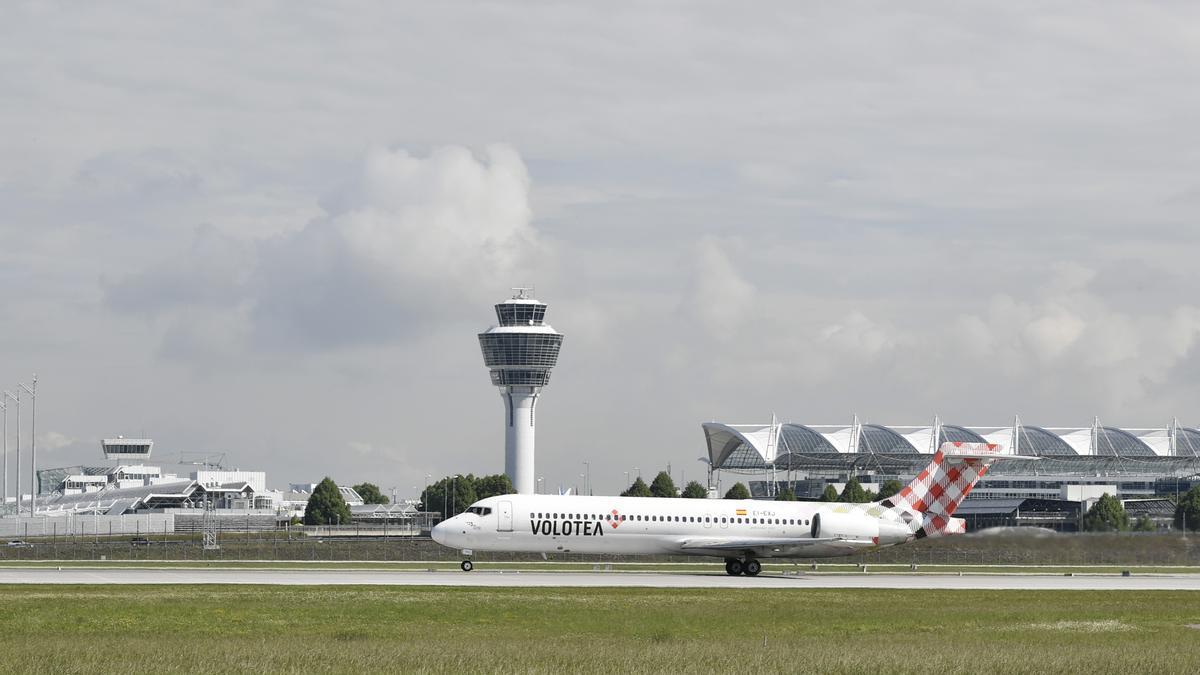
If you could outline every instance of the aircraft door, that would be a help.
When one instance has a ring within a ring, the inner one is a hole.
[[[505,532],[511,532],[513,529],[513,510],[511,501],[499,501],[497,510],[498,514],[498,531]]]

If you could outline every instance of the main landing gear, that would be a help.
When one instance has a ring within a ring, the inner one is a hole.
[[[761,563],[751,557],[743,561],[736,558],[726,558],[725,563],[726,573],[732,576],[744,575],[749,576],[757,576],[761,571]]]

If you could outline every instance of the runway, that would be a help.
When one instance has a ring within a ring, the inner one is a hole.
[[[532,572],[478,570],[473,572],[426,571],[277,569],[240,569],[28,567],[0,569],[0,584],[97,584],[102,585],[173,584],[354,585],[489,587],[581,587],[683,588],[892,589],[1062,590],[1179,590],[1200,591],[1200,574],[1119,576],[1115,575],[1017,575],[833,574],[763,575],[754,578],[732,577],[719,573]]]

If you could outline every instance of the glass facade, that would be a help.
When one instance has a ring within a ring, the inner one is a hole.
[[[140,455],[149,454],[151,446],[146,444],[105,443],[103,448],[106,453],[116,453],[132,455]]]
[[[1096,455],[1111,456],[1150,457],[1156,456],[1152,449],[1139,439],[1126,431],[1110,427],[1101,427],[1097,433],[1097,440]]]
[[[495,306],[496,315],[500,326],[513,326],[542,325],[547,307],[543,304],[521,303],[502,303]]]
[[[552,368],[556,363],[563,339],[562,334],[542,333],[485,333],[478,336],[485,364],[489,367]]]
[[[752,469],[765,468],[766,464],[756,450],[744,444],[740,444],[738,448],[733,451],[719,468],[736,469]]]
[[[940,447],[942,443],[951,442],[986,443],[988,442],[980,435],[963,427],[954,425],[942,425],[938,446]]]
[[[794,424],[782,424],[780,430],[779,449],[780,453],[803,453],[807,454],[818,453],[837,453],[837,449],[822,435],[806,426]]]
[[[859,442],[859,452],[877,454],[914,454],[918,452],[915,447],[899,434],[892,430],[882,426],[866,424],[862,425]]]
[[[1072,447],[1056,435],[1038,427],[1022,426],[1019,430],[1019,448],[1022,455],[1051,456],[1077,456],[1078,454]]]
[[[547,386],[550,379],[550,370],[505,369],[496,369],[491,371],[491,379],[494,386]]]
[[[1176,454],[1180,456],[1196,457],[1200,457],[1200,431],[1179,427],[1176,436]]]

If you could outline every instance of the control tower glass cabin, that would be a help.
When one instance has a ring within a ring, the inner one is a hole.
[[[478,335],[484,361],[490,372],[493,385],[498,387],[505,406],[505,471],[519,494],[535,493],[535,405],[543,387],[549,383],[551,369],[555,366],[564,336],[543,321],[547,305],[529,296],[531,289],[515,289],[514,297],[494,306],[499,324]]]

